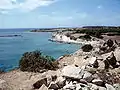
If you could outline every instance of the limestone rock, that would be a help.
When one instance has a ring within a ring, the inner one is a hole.
[[[54,82],[51,82],[49,86],[47,87],[50,89],[55,89],[53,90],[59,89],[58,85]]]
[[[93,76],[92,75],[92,74],[86,71],[85,70],[83,77],[83,79],[88,79]]]
[[[99,90],[108,90],[104,87],[99,87]]]
[[[108,90],[115,90],[115,89],[112,85],[108,84],[105,84],[105,85],[107,89]]]
[[[81,79],[84,73],[84,71],[78,67],[73,66],[71,65],[64,67],[62,71],[62,74],[63,76],[75,79]]]
[[[114,54],[116,58],[117,61],[120,62],[120,48],[116,48],[114,52]]]
[[[87,81],[83,79],[80,79],[79,83],[87,84]]]
[[[120,90],[120,84],[115,84],[113,85],[115,89],[116,90]]]
[[[90,61],[89,59],[89,64],[93,65],[97,58],[95,57],[91,57]]]
[[[90,88],[88,87],[83,87],[82,90],[90,90]],[[80,90],[80,89],[79,88],[79,90]]]
[[[99,90],[99,87],[98,86],[94,84],[89,84],[91,85],[90,90]]]
[[[80,84],[76,84],[76,90],[80,90],[82,87],[81,88]]]
[[[95,79],[91,82],[94,84],[95,84],[99,86],[103,86],[104,84],[102,80],[98,79]]]
[[[110,68],[109,67],[110,64],[114,69],[116,67],[116,63],[117,61],[115,56],[114,53],[110,53],[112,54],[105,59],[107,60],[104,60],[105,66],[106,69]]]
[[[57,84],[59,88],[63,88],[64,87],[66,83],[66,79],[62,77],[58,77],[56,81],[56,85]]]
[[[40,88],[39,90],[48,90],[48,88],[43,84]]]
[[[74,85],[69,84],[63,87],[63,89],[64,89],[67,90],[65,89],[71,90],[75,90],[76,88],[76,86]]]

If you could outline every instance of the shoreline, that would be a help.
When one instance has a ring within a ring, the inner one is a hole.
[[[102,79],[104,76],[99,76],[100,73],[101,75],[101,71],[105,71],[104,74],[107,74],[104,63],[107,57],[111,57],[113,52],[118,61],[116,61],[118,64],[119,55],[120,47],[114,43],[113,45],[117,46],[116,47],[115,51],[111,51],[111,48],[107,46],[106,46],[108,50],[107,53],[100,50],[100,47],[103,47],[103,45],[106,41],[100,39],[96,39],[98,40],[94,42],[96,43],[91,42],[88,43],[84,42],[84,44],[90,44],[92,43],[93,49],[89,52],[84,52],[81,48],[76,51],[72,54],[64,56],[59,57],[57,60],[59,63],[59,69],[54,71],[50,70],[46,71],[42,73],[24,72],[23,72],[18,69],[12,70],[12,71],[1,74],[0,75],[0,79],[5,80],[5,81],[11,89],[8,90],[37,90],[39,89],[33,89],[33,84],[38,81],[45,78],[50,79],[51,77],[56,76],[58,76],[57,77],[56,81],[51,81],[49,80],[49,86],[45,86],[46,88],[50,88],[50,84],[51,86],[53,82],[55,84],[53,85],[58,85],[58,81],[61,86],[60,82],[65,85],[59,90],[65,90],[68,88],[73,88],[73,86],[77,88],[79,84],[79,86],[83,85],[84,87],[84,88],[89,88],[84,90],[97,90],[94,88],[96,88],[99,90],[107,90],[106,88],[110,87],[114,89],[111,90],[116,90],[113,83],[112,85],[110,80],[109,83],[104,81],[104,79]],[[119,75],[119,68],[115,68],[110,66],[108,69],[108,73],[112,73],[111,74],[115,72],[118,77]],[[67,79],[71,79],[70,83],[68,83]],[[94,75],[99,75],[94,77],[93,77]],[[67,84],[64,83],[64,79],[65,81]],[[40,88],[43,86],[41,85],[39,88]],[[83,88],[82,86],[78,88]],[[99,53],[103,53],[104,54],[99,54]],[[81,82],[78,82],[79,79]],[[44,90],[45,89],[41,89],[39,90]],[[106,81],[107,79],[107,78],[105,79]],[[76,84],[73,83],[76,82]],[[56,87],[51,87],[54,88],[55,88]],[[100,88],[102,88],[102,89],[98,89]],[[96,67],[98,68],[93,68]],[[113,80],[112,76],[111,77]],[[104,84],[105,86],[102,85]],[[110,48],[110,52],[109,50]],[[97,64],[96,62],[97,60]],[[62,79],[63,81],[61,81]],[[82,79],[83,81],[81,81]],[[52,89],[54,90],[56,89]],[[117,83],[118,85],[118,82]]]

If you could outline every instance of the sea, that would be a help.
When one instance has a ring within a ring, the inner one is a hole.
[[[40,50],[43,54],[51,56],[55,58],[56,59],[63,55],[67,54],[71,54],[73,53],[81,47],[81,45],[73,44],[69,44],[54,42],[49,41],[48,39],[50,39],[52,33],[48,32],[28,32],[33,29],[29,28],[31,29],[27,28],[23,29],[25,28],[20,28],[18,29],[0,29],[0,70],[9,71],[15,68],[18,68],[19,66],[19,61],[22,56],[25,52],[35,51],[36,50]]]

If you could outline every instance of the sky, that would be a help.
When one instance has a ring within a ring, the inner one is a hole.
[[[115,26],[119,26],[120,24],[120,0],[0,0],[0,28],[47,28],[66,27],[77,27],[93,25]]]

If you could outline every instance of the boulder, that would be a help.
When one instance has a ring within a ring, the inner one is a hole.
[[[95,57],[91,57],[89,61],[89,64],[93,65],[97,58]]]
[[[70,90],[75,90],[76,88],[76,86],[74,85],[68,84],[64,86],[63,89],[64,90],[64,89],[67,90],[65,89]]]
[[[47,86],[47,78],[43,78],[45,79],[42,79],[33,84],[34,89],[39,89],[43,84]]]
[[[93,62],[93,67],[96,68],[100,67],[99,66],[99,64],[97,60],[95,60],[94,64]]]
[[[116,48],[114,52],[114,54],[116,58],[117,61],[120,62],[120,48]]]
[[[90,52],[93,48],[94,47],[90,45],[92,44],[87,44],[81,47],[84,53],[85,52]]]
[[[117,84],[112,85],[114,86],[115,90],[120,90],[120,84],[119,83]]]
[[[111,53],[111,54],[107,59],[110,65],[114,67],[116,66],[116,63],[117,61],[115,56],[114,53]]]
[[[90,84],[90,90],[99,90],[99,87],[98,86],[94,84]]]
[[[88,87],[83,87],[82,90],[90,90],[90,88]],[[81,90],[80,88],[79,90]]]
[[[117,66],[116,64],[117,62],[116,58],[113,52],[112,51],[111,55],[106,58],[106,60],[104,60],[106,70],[107,69],[108,69],[110,65],[114,68],[118,67]]]
[[[83,79],[80,79],[79,83],[87,84],[87,81]]]
[[[102,80],[98,79],[94,79],[93,81],[92,79],[92,83],[97,85],[100,86],[104,86],[104,84]]]
[[[43,84],[40,88],[39,90],[48,90],[48,88]]]
[[[104,70],[105,69],[105,65],[104,61],[98,61],[99,65],[98,70]]]
[[[81,90],[82,86],[81,88],[80,84],[76,84],[76,90]]]
[[[104,87],[99,87],[99,90],[108,90]]]
[[[1,80],[0,78],[0,90],[11,90],[11,88],[5,80]]]
[[[49,86],[47,87],[50,89],[58,90],[59,89],[58,85],[54,82],[51,82]]]
[[[62,77],[58,77],[56,81],[56,85],[57,84],[59,88],[63,88],[64,87],[66,83],[66,79]]]
[[[92,74],[90,72],[86,71],[85,70],[83,77],[83,79],[88,79],[92,77]]]
[[[116,90],[113,86],[109,84],[105,84],[105,85],[107,89],[108,90]]]
[[[62,71],[62,75],[65,77],[73,79],[81,79],[84,74],[84,70],[83,70],[78,67],[73,66],[75,65],[69,65],[65,67],[64,67]]]

